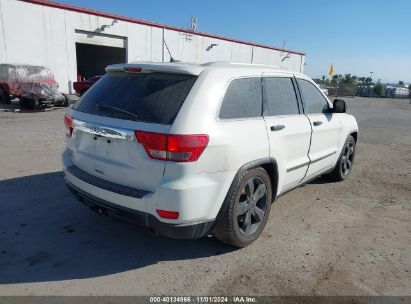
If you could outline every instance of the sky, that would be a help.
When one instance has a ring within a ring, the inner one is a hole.
[[[335,74],[344,74],[349,73],[360,76],[369,76],[372,71],[374,80],[380,79],[384,82],[397,82],[401,80],[411,84],[411,0],[342,0],[297,0],[293,1],[279,0],[261,0],[257,1],[235,0],[208,0],[198,1],[177,0],[171,1],[157,0],[56,0],[54,1],[103,11],[134,18],[187,28],[190,24],[191,15],[198,18],[198,31],[279,47],[285,42],[285,48],[306,53],[306,62],[305,73],[314,78],[328,74],[329,65],[333,64]]]

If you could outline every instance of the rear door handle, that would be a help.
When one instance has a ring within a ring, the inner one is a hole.
[[[322,123],[322,121],[316,121],[312,124],[315,126],[320,126]]]
[[[283,125],[275,125],[270,127],[271,131],[279,131],[285,128],[285,126]]]

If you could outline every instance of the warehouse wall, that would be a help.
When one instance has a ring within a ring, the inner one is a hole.
[[[76,48],[75,49],[76,31],[87,31],[93,39],[96,35],[106,39],[119,36],[126,39],[127,55],[127,61],[169,61],[170,57],[163,44],[163,36],[174,58],[186,62],[231,61],[231,62],[258,63],[283,66],[290,70],[297,71],[303,71],[304,55],[290,54],[290,58],[282,60],[286,54],[275,50],[207,37],[188,34],[182,32],[123,21],[119,20],[116,24],[101,33],[100,27],[104,24],[111,24],[113,19],[13,0],[0,0],[0,63],[23,63],[46,66],[52,69],[62,91],[68,93],[72,91],[72,82],[76,81],[77,75]],[[211,44],[217,44],[218,46],[210,48]]]
[[[5,40],[3,22],[3,17],[1,16],[5,13],[2,11],[1,0],[0,2],[0,62],[3,61],[7,61],[7,57]]]

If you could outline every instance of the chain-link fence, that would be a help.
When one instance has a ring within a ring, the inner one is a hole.
[[[357,93],[357,84],[338,83],[333,86],[327,87],[328,91],[328,95],[334,97],[354,97]]]
[[[379,97],[411,99],[411,90],[406,87],[390,85],[385,85],[376,90],[375,88],[376,84],[372,83],[350,82],[346,82],[342,81],[314,79],[315,82],[319,85],[322,90],[326,91],[329,97],[353,97],[357,96],[366,97]],[[382,84],[377,83],[378,86]]]
[[[357,94],[358,96],[367,97],[383,97],[401,99],[406,99],[411,98],[410,91],[408,88],[401,87],[385,86],[383,90],[382,89],[381,94],[377,94],[374,89],[374,85],[359,85],[357,88]]]

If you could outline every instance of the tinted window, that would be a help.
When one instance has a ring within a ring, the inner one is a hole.
[[[196,76],[158,73],[142,74],[137,74],[118,72],[113,72],[107,74],[98,81],[80,100],[73,109],[80,111],[98,115],[113,117],[146,122],[164,124],[171,124],[178,113],[184,101],[196,79]]]
[[[286,115],[292,115],[299,114],[298,103],[293,84],[291,78],[264,78],[264,89],[265,95],[264,114],[265,116]]]
[[[0,65],[0,79],[6,81],[7,81],[8,75],[7,71],[7,67],[3,65]]]
[[[305,80],[297,79],[298,84],[300,89],[303,96],[305,106],[305,110],[307,114],[325,113],[328,112],[328,105],[327,101],[317,88],[311,83]]]
[[[230,82],[225,94],[220,110],[219,117],[223,119],[236,118],[259,117],[262,115],[262,95],[261,78],[246,78],[242,79],[236,79]]]
[[[96,76],[89,78],[87,81],[93,82],[97,82],[102,76]]]

